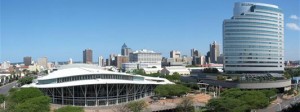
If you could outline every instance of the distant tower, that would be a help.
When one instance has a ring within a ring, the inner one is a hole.
[[[170,58],[180,58],[181,56],[181,55],[180,51],[178,51],[172,50],[170,53]]]
[[[217,42],[215,41],[211,44],[210,45],[210,62],[213,63],[217,63],[218,61],[217,62],[219,55],[220,57],[219,44],[215,43]]]
[[[192,48],[194,49],[191,49],[191,57],[195,56],[195,54],[194,54],[196,50],[197,49]]]
[[[132,51],[130,47],[129,49],[125,43],[124,43],[121,49],[121,55],[124,56],[129,56],[129,55]]]
[[[85,49],[83,52],[83,63],[90,64],[94,63],[93,62],[92,58],[93,56],[92,50],[90,49]]]
[[[72,58],[69,58],[69,64],[73,64]]]
[[[99,57],[98,58],[98,66],[102,67],[103,65],[103,57],[101,56]]]
[[[31,64],[32,58],[28,56],[27,56],[23,58],[23,62],[25,65],[26,66],[32,65]]]

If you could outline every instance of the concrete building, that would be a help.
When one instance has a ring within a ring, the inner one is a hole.
[[[269,4],[259,3],[244,2],[242,3],[235,3],[234,12],[233,18],[224,20],[223,25],[223,38],[224,62],[225,73],[233,73],[237,74],[246,73],[278,73],[283,74],[284,68],[284,16],[281,9],[278,6]]]
[[[42,57],[38,59],[37,64],[37,65],[42,67],[44,69],[48,69],[48,58],[46,57]]]
[[[162,58],[161,53],[157,53],[153,51],[144,49],[140,50],[138,50],[134,52],[130,53],[130,58],[129,56],[130,62],[148,63],[161,63]]]
[[[152,68],[162,69],[161,68],[161,63],[139,63],[135,62],[137,63],[122,63],[122,70],[123,72],[127,71],[131,71],[137,69]]]
[[[1,69],[5,69],[4,70],[9,68],[10,66],[10,61],[4,61],[1,65]]]
[[[73,64],[73,62],[72,58],[69,58],[68,64]]]
[[[208,51],[206,57],[205,56],[206,62],[206,64],[210,64],[211,63],[210,56],[210,51]]]
[[[129,55],[132,51],[132,49],[127,47],[128,46],[124,43],[121,49],[121,55],[124,56],[129,56]]]
[[[103,65],[104,67],[104,60],[102,56],[98,57],[98,66],[102,67]]]
[[[219,58],[216,60],[218,60],[218,64],[223,64],[224,59],[223,58],[223,54],[219,54],[221,55],[217,57]]]
[[[181,54],[180,51],[177,51],[173,50],[171,51],[170,52],[170,58],[175,58],[173,59],[181,58]]]
[[[193,65],[201,66],[202,65],[206,64],[205,56],[194,56],[193,59]]]
[[[25,66],[27,66],[31,65],[32,59],[32,57],[28,56],[27,56],[23,58],[23,62]]]
[[[140,50],[138,50],[134,52],[130,53],[129,58],[129,63],[123,63],[122,66],[122,70],[125,71],[130,71],[134,69],[139,69],[155,67],[157,68],[161,68],[161,62],[162,58],[161,53],[157,53],[153,51],[144,49]]]
[[[129,57],[128,56],[124,56],[118,55],[119,56],[115,56],[115,65],[113,65],[120,69],[122,68],[122,64],[124,63],[128,63],[129,61]]]
[[[111,66],[111,64],[110,61],[111,63],[110,59],[106,59],[106,66]]]
[[[217,42],[215,41],[211,44],[210,45],[210,57],[211,63],[218,63],[218,60],[217,60],[220,55],[219,44],[215,43]]]
[[[173,66],[169,67],[165,67],[161,70],[161,74],[168,75],[172,75],[176,72],[180,74],[181,75],[190,75],[190,71],[184,66]]]
[[[144,73],[146,74],[159,73],[160,73],[161,69],[162,68],[143,68]]]
[[[192,50],[191,48],[191,57],[198,56],[200,56],[201,55],[199,51],[193,48]]]
[[[83,52],[83,63],[90,64],[94,63],[93,62],[93,51],[90,49],[85,49]]]

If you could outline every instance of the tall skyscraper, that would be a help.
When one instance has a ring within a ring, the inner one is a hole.
[[[90,64],[94,63],[93,62],[93,58],[92,60],[93,56],[93,53],[91,49],[85,49],[83,52],[83,63]]]
[[[191,57],[197,56],[195,57],[201,56],[200,52],[197,50],[193,48],[192,50],[191,48]]]
[[[69,60],[68,64],[73,64],[73,62],[72,58],[69,58]]]
[[[129,49],[125,43],[124,43],[121,49],[121,55],[125,56],[129,56],[129,55],[132,51],[130,47]]]
[[[206,63],[209,64],[211,63],[210,56],[210,51],[208,51],[205,58]]]
[[[180,51],[178,51],[172,50],[170,53],[170,58],[181,58],[181,54]]]
[[[218,61],[217,60],[220,55],[219,46],[220,45],[215,42],[217,41],[215,41],[211,44],[210,45],[210,57],[211,63],[217,63]]]
[[[195,49],[193,49],[195,48],[191,49],[191,57],[195,56],[194,55]]]
[[[281,9],[278,6],[269,4],[244,2],[245,3],[235,3],[234,12],[234,16],[230,19],[224,20],[223,25],[223,38],[224,62],[224,68],[226,73],[283,73],[284,69],[284,16]]]
[[[26,65],[24,66],[28,66],[31,65],[32,59],[31,57],[27,56],[23,58],[23,63]]]
[[[103,62],[104,60],[102,56],[101,56],[99,57],[98,58],[98,66],[102,67],[103,65],[104,67]]]

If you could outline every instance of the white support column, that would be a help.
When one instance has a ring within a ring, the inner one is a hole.
[[[86,99],[87,88],[85,84],[84,88],[85,86],[85,93],[84,91],[85,95],[84,93],[85,101],[85,106],[87,106],[87,97]]]
[[[128,84],[126,84],[126,104],[128,101]]]
[[[73,87],[73,106],[75,106],[75,99],[74,101],[75,97],[74,90],[74,85]]]
[[[119,84],[115,84],[117,85],[117,96],[116,105],[118,105],[119,93]]]
[[[144,97],[148,96],[147,95],[147,85],[145,83],[144,88]]]
[[[55,99],[54,92],[54,88],[52,88],[52,98],[53,102],[52,102],[53,104],[55,100],[54,97]],[[50,91],[51,91],[51,90],[50,89]]]
[[[134,98],[134,102],[136,99],[136,87],[135,89],[136,85],[134,83],[133,86],[133,90],[134,96],[133,94]]]
[[[95,87],[94,91],[95,89],[96,100],[95,104],[97,104],[94,106],[98,106],[98,97],[97,99],[98,95],[98,88],[96,83],[94,86]]]
[[[62,103],[63,106],[64,104],[64,93],[63,88],[62,86],[61,91]]]
[[[108,106],[108,95],[109,97],[108,93],[109,95],[108,90],[108,84],[106,82],[106,90],[107,94],[106,99],[106,106]]]

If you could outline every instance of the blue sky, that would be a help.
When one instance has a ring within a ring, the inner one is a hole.
[[[94,61],[96,61],[96,57],[101,56],[108,57],[110,53],[120,54],[120,48],[124,42],[131,48],[135,50],[144,48],[163,53],[163,56],[169,57],[169,51],[174,50],[179,50],[184,54],[189,55],[192,48],[198,49],[202,54],[206,54],[209,48],[209,44],[215,41],[222,44],[222,21],[229,18],[233,15],[233,7],[235,2],[242,2],[246,0],[164,0],[0,0],[1,6],[1,29],[0,62],[8,60],[12,62],[22,62],[24,56],[32,56],[35,61],[39,57],[47,56],[50,61],[66,61],[70,58],[76,61],[82,61],[82,51],[87,48],[93,49]],[[285,14],[285,55],[287,60],[300,60],[300,22],[299,18],[300,14],[299,10],[300,0],[291,0],[287,1],[283,0],[247,0],[250,2],[258,2],[274,4],[282,8]],[[290,15],[294,15],[291,19]]]

